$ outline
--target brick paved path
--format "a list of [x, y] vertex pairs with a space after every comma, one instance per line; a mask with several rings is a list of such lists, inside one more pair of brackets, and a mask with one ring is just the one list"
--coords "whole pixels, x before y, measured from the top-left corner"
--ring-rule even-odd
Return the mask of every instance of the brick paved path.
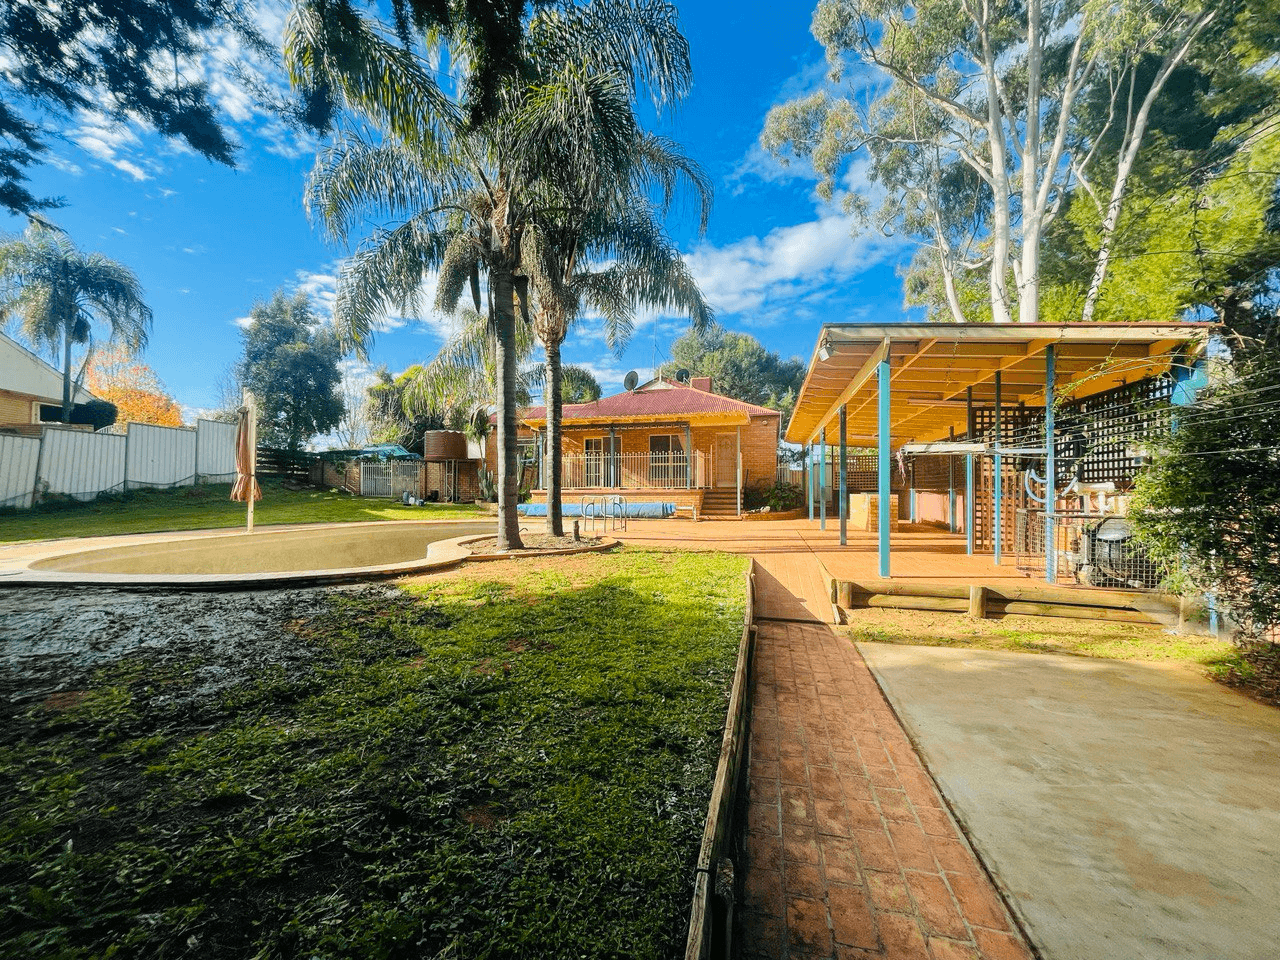
[[751, 736], [744, 864], [745, 903], [739, 905], [735, 941], [740, 958], [870, 958], [1026, 960], [1030, 955], [995, 891], [959, 835], [934, 786], [855, 647], [822, 623], [763, 622], [758, 632]]

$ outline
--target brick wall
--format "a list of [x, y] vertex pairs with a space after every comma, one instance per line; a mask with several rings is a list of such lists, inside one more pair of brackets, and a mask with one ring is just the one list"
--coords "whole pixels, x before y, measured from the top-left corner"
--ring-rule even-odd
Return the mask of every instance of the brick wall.
[[[749, 423], [742, 426], [741, 451], [745, 485], [762, 484], [772, 486], [776, 477], [779, 416], [751, 416]], [[648, 454], [650, 450], [650, 437], [656, 435], [673, 435], [679, 437], [682, 447], [685, 441], [684, 426], [619, 426], [617, 430], [620, 454]], [[736, 451], [737, 427], [711, 427], [695, 426], [691, 431], [693, 450], [704, 453], [706, 469], [711, 470], [717, 438], [722, 436], [729, 441], [729, 449]], [[563, 455], [582, 455], [585, 439], [609, 436], [608, 427], [592, 426], [565, 429], [562, 439]], [[486, 459], [489, 469], [496, 470], [497, 458], [496, 432], [491, 432], [486, 439]], [[532, 438], [532, 431], [521, 427], [519, 434], [521, 439]]]
[[30, 425], [32, 421], [32, 396], [25, 394], [20, 394], [5, 390], [0, 390], [0, 425]]

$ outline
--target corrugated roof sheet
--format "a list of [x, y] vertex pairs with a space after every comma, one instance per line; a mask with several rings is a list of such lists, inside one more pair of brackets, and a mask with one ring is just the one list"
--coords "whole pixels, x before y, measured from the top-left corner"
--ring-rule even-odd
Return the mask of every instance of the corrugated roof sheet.
[[[598, 420], [612, 417], [623, 418], [650, 417], [656, 419], [734, 413], [756, 416], [779, 416], [778, 411], [684, 385], [672, 385], [668, 389], [619, 393], [591, 403], [563, 405], [563, 420], [567, 424], [575, 420]], [[517, 415], [520, 420], [546, 420], [545, 406], [525, 408]]]

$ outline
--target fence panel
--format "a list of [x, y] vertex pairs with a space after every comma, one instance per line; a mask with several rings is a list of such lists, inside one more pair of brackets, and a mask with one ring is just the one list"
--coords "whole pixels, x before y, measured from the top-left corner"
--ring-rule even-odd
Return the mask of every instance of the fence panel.
[[35, 437], [0, 435], [0, 507], [31, 508], [38, 469], [41, 444], [40, 439]]
[[198, 482], [233, 482], [235, 478], [235, 440], [237, 427], [235, 423], [201, 419], [197, 421], [195, 471]]
[[126, 465], [126, 489], [169, 487], [191, 485], [195, 482], [197, 437], [195, 431], [189, 428], [178, 428], [131, 422], [128, 426]]
[[102, 492], [123, 490], [125, 476], [126, 436], [50, 428], [45, 430], [41, 448], [37, 482], [47, 484], [48, 493], [68, 495], [83, 500], [90, 500]]

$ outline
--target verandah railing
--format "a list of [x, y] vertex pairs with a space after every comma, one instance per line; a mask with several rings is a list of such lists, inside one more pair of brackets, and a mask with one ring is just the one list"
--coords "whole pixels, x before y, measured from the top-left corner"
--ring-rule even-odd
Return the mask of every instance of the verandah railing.
[[564, 490], [585, 489], [672, 489], [703, 488], [709, 486], [711, 475], [708, 454], [695, 450], [690, 461], [683, 452], [667, 453], [594, 453], [565, 455], [562, 459], [562, 486]]

